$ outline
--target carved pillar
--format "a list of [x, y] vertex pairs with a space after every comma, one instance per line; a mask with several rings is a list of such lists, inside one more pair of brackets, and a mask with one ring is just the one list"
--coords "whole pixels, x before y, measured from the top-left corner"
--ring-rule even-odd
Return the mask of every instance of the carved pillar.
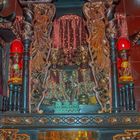
[[126, 101], [125, 97], [126, 99], [125, 93], [125, 89], [124, 85], [121, 85], [120, 90], [120, 109], [122, 112], [126, 110], [126, 104], [125, 99]]
[[132, 111], [135, 111], [136, 109], [135, 105], [134, 90], [134, 84], [132, 81], [131, 83], [123, 84], [123, 88], [124, 102], [124, 110], [121, 111], [130, 111], [128, 112]]
[[20, 85], [18, 85], [17, 89], [18, 87], [17, 91], [18, 89], [17, 95], [18, 93], [17, 98], [17, 111], [20, 112], [20, 104], [21, 106], [20, 98], [22, 94], [21, 91], [22, 86]]
[[137, 110], [136, 109], [136, 107], [134, 93], [134, 83], [129, 83], [129, 87], [130, 97], [130, 105], [131, 111]]
[[120, 100], [120, 111], [123, 111], [124, 109], [124, 101], [123, 90], [123, 86], [121, 84], [119, 87]]
[[117, 53], [117, 51], [115, 43], [116, 45], [116, 25], [114, 16], [115, 12], [116, 5], [119, 3], [119, 0], [113, 0], [107, 11], [107, 17], [109, 22], [107, 30], [109, 34], [108, 33], [108, 38], [110, 43], [110, 47], [111, 63], [111, 76], [112, 80], [111, 78], [112, 86], [112, 112], [116, 113], [120, 112], [120, 95], [119, 93], [118, 78], [117, 61], [116, 51]]
[[2, 45], [0, 43], [0, 95], [4, 94], [3, 93], [2, 90], [3, 92], [2, 82], [2, 78], [3, 80], [2, 75], [3, 75], [2, 72]]
[[11, 84], [13, 83], [9, 84], [9, 111], [12, 111], [12, 105], [13, 93], [13, 84]]
[[24, 46], [23, 63], [23, 72], [22, 76], [23, 76], [22, 86], [21, 103], [22, 101], [21, 108], [21, 112], [26, 113], [30, 112], [29, 111], [29, 68], [30, 52], [30, 47], [32, 39], [33, 32], [32, 25], [33, 15], [33, 11], [32, 13], [33, 8], [31, 4], [29, 4], [25, 6], [23, 10], [23, 14], [25, 18], [24, 23], [24, 29], [23, 42]]
[[125, 86], [125, 101], [126, 105], [125, 108], [126, 106], [126, 111], [131, 110], [131, 106], [130, 108], [131, 104], [131, 102], [129, 94], [129, 85], [127, 84], [123, 85]]
[[2, 87], [3, 80], [2, 67], [2, 45], [0, 43], [0, 113], [2, 110], [2, 101], [3, 89], [3, 85]]
[[17, 111], [17, 102], [18, 90], [18, 85], [14, 85], [14, 89], [13, 98], [13, 111]]
[[110, 50], [111, 56], [111, 76], [112, 74], [111, 78], [112, 76], [111, 82], [112, 80], [112, 112], [116, 113], [120, 111], [119, 103], [120, 105], [119, 101], [120, 99], [119, 92], [118, 88], [119, 90], [118, 83], [118, 75], [117, 66], [116, 51], [117, 51], [115, 45], [115, 38], [113, 36], [110, 38], [110, 42], [111, 50], [110, 48], [111, 52]]

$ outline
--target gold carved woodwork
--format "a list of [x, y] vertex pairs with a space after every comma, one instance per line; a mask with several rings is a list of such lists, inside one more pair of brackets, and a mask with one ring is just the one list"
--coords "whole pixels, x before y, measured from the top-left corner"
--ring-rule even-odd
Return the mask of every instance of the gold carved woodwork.
[[[41, 4], [33, 4], [34, 10], [33, 8], [34, 14], [34, 22], [33, 20], [34, 28], [34, 34], [32, 42], [31, 57], [31, 94], [33, 95], [34, 92], [36, 92], [40, 97], [39, 99], [40, 101], [37, 106], [35, 110], [37, 110], [37, 112], [39, 112], [39, 108], [45, 96], [46, 92], [45, 82], [47, 81], [48, 74], [49, 68], [51, 65], [49, 58], [50, 60], [50, 55], [52, 51], [52, 41], [51, 37], [52, 25], [53, 24], [52, 21], [55, 14], [56, 9], [54, 4], [48, 3], [45, 3]], [[32, 96], [31, 101], [31, 104], [36, 104], [36, 102]], [[41, 98], [42, 92], [43, 94], [43, 96]], [[44, 91], [42, 90], [45, 89]]]
[[113, 137], [113, 140], [139, 140], [140, 138], [140, 130], [138, 129], [134, 130], [125, 130], [125, 133], [123, 134], [118, 134]]
[[31, 67], [34, 72], [37, 71], [41, 71], [45, 65], [47, 63], [48, 63], [49, 56], [48, 55], [50, 48], [51, 50], [52, 41], [50, 37], [50, 36], [52, 29], [52, 20], [54, 16], [56, 10], [54, 5], [49, 3], [47, 4], [43, 3], [45, 4], [34, 4], [34, 34], [32, 46], [32, 63]]
[[30, 136], [26, 134], [16, 134], [18, 133], [18, 129], [0, 129], [0, 139], [3, 140], [30, 140]]
[[[90, 58], [91, 56], [91, 61], [89, 64], [92, 70], [93, 76], [94, 76], [94, 80], [96, 85], [94, 90], [97, 94], [96, 93], [96, 97], [102, 109], [101, 112], [105, 112], [107, 111], [106, 106], [106, 104], [109, 104], [109, 100], [111, 91], [110, 92], [111, 88], [109, 87], [110, 83], [109, 79], [110, 73], [110, 57], [109, 59], [110, 53], [109, 44], [107, 39], [106, 38], [106, 25], [107, 23], [105, 13], [105, 3], [101, 1], [97, 2], [88, 2], [84, 4], [83, 11], [86, 18], [86, 23], [89, 35], [87, 40], [89, 48]], [[97, 87], [99, 89], [104, 89], [105, 92], [103, 94], [96, 91]], [[96, 76], [96, 75], [101, 72], [103, 72], [101, 77], [99, 80]]]
[[[85, 15], [86, 19], [86, 24], [88, 31], [88, 35], [89, 35], [87, 40], [88, 46], [85, 47], [81, 45], [78, 50], [78, 56], [79, 64], [81, 64], [81, 68], [87, 68], [88, 62], [89, 64], [94, 78], [95, 86], [93, 86], [93, 90], [96, 95], [96, 98], [101, 107], [101, 112], [110, 112], [110, 108], [106, 106], [111, 103], [110, 102], [111, 90], [110, 85], [110, 52], [108, 40], [106, 38], [106, 23], [107, 25], [105, 3], [100, 1], [101, 2], [88, 2], [84, 4], [83, 11]], [[39, 98], [37, 100], [32, 96], [31, 100], [32, 100], [32, 105], [36, 106], [35, 111], [39, 112], [39, 108], [45, 97], [48, 93], [47, 85], [50, 74], [50, 66], [54, 66], [59, 63], [62, 63], [58, 56], [60, 55], [57, 49], [52, 47], [51, 30], [52, 32], [52, 21], [56, 10], [53, 4], [47, 3], [49, 4], [34, 4], [34, 34], [31, 53], [32, 58], [31, 69], [32, 70], [31, 75], [31, 93], [33, 96], [34, 92]], [[37, 106], [35, 102], [39, 99], [40, 101]], [[61, 57], [63, 54], [61, 52]]]
[[91, 3], [85, 3], [83, 10], [87, 21], [87, 28], [89, 33], [89, 37], [87, 41], [90, 48], [93, 54], [94, 57], [94, 54], [96, 58], [95, 62], [100, 69], [105, 69], [103, 68], [109, 69], [108, 64], [110, 64], [109, 57], [109, 46], [108, 42], [106, 38], [105, 31], [106, 26], [105, 17], [105, 7], [103, 2], [93, 2]]

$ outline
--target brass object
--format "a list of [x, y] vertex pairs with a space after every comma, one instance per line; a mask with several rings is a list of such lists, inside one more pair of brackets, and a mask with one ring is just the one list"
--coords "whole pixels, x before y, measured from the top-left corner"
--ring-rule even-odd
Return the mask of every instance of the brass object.
[[95, 96], [91, 96], [90, 98], [89, 96], [89, 104], [93, 104], [93, 105], [97, 104], [97, 100]]

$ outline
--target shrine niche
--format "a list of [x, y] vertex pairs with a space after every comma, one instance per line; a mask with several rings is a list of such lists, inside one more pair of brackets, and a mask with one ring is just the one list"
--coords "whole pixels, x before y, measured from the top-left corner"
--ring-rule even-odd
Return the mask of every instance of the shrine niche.
[[[34, 12], [36, 13], [34, 19], [34, 39], [32, 45], [31, 75], [31, 102], [33, 110], [39, 113], [46, 111], [50, 112], [59, 113], [84, 113], [89, 106], [89, 112], [110, 112], [111, 87], [110, 78], [110, 63], [109, 54], [110, 54], [108, 41], [106, 38], [105, 29], [106, 23], [104, 22], [105, 18], [105, 8], [103, 2], [99, 2], [95, 3], [86, 3], [83, 8], [83, 11], [86, 17], [70, 14], [61, 16], [53, 19], [55, 11], [55, 5], [34, 5]], [[97, 13], [98, 11], [99, 15], [96, 14], [91, 16], [89, 13]]]

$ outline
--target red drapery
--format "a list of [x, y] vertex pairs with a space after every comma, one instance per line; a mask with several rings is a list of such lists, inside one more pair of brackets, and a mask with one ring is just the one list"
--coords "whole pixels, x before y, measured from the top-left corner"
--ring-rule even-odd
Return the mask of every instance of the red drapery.
[[70, 52], [72, 52], [78, 47], [85, 44], [86, 40], [86, 29], [85, 27], [83, 18], [80, 17], [76, 15], [65, 15], [59, 18], [54, 20], [53, 39], [53, 47], [56, 48], [62, 48], [67, 51]]

